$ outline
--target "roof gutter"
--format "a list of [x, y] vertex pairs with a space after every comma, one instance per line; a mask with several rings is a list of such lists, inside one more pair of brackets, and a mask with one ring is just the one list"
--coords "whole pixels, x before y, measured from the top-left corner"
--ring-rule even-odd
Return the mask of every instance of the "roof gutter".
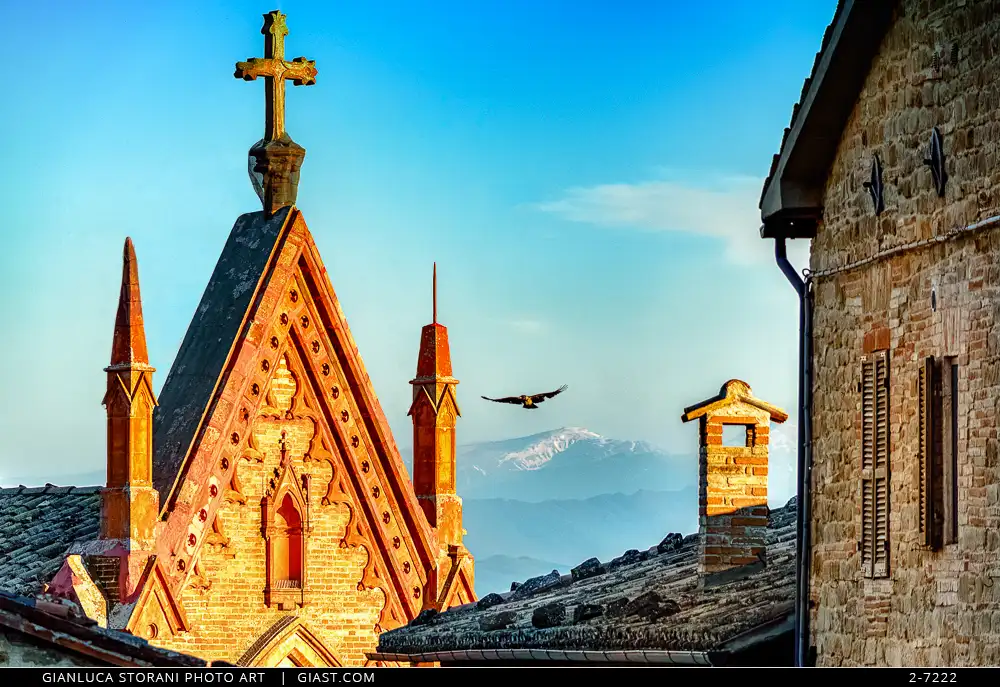
[[799, 295], [799, 355], [798, 388], [797, 515], [797, 548], [795, 616], [795, 667], [806, 667], [809, 661], [809, 623], [811, 526], [811, 480], [812, 458], [811, 446], [812, 370], [812, 309], [813, 297], [810, 278], [801, 278], [787, 259], [786, 238], [779, 236], [775, 239], [775, 256], [777, 265]]
[[710, 666], [716, 665], [714, 652], [647, 650], [609, 651], [584, 651], [537, 649], [484, 649], [414, 653], [373, 652], [366, 655], [371, 660], [397, 662], [421, 663], [440, 662], [541, 661], [592, 664], [616, 664]]

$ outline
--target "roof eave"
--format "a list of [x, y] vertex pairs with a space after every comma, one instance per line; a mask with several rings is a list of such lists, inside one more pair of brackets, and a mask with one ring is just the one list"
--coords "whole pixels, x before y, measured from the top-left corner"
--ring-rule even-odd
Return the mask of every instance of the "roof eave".
[[765, 239], [811, 239], [815, 237], [823, 212], [822, 206], [818, 205], [810, 207], [785, 208], [772, 214], [763, 217], [763, 223], [760, 229], [760, 238]]
[[773, 172], [765, 182], [760, 205], [762, 222], [761, 238], [813, 239], [823, 211], [822, 201], [826, 176], [837, 150], [843, 130], [861, 91], [873, 60], [892, 19], [895, 3], [891, 0], [868, 1], [844, 0], [831, 28], [830, 39], [817, 60], [807, 88], [796, 110]]
[[132, 635], [81, 624], [75, 620], [55, 616], [38, 609], [39, 600], [11, 594], [0, 590], [0, 627], [5, 627], [49, 644], [66, 652], [87, 657], [113, 666], [126, 667], [166, 666], [171, 667], [203, 667], [209, 664], [196, 657], [162, 649]]
[[748, 650], [762, 643], [770, 641], [794, 630], [794, 613], [787, 613], [781, 617], [767, 623], [758, 626], [736, 636], [719, 645], [718, 650], [722, 653], [728, 655]]
[[366, 654], [369, 659], [375, 661], [418, 663], [446, 662], [451, 663], [500, 661], [515, 662], [553, 662], [587, 664], [613, 664], [630, 663], [640, 665], [662, 665], [713, 666], [725, 652], [678, 651], [660, 650], [629, 650], [619, 651], [585, 650], [515, 649], [469, 649], [465, 650], [403, 653], [380, 651]]

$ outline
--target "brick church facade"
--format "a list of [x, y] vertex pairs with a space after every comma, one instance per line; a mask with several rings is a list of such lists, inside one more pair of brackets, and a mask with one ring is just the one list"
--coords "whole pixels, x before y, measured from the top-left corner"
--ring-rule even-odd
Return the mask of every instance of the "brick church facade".
[[843, 0], [838, 7], [772, 167], [762, 198], [763, 238], [776, 240], [781, 264], [785, 239], [811, 239], [811, 261], [800, 291], [804, 304], [806, 416], [812, 427], [804, 439], [809, 534], [807, 638], [818, 665], [994, 666], [1000, 664], [1000, 456], [998, 406], [1000, 399], [1000, 6], [988, 0], [949, 2]]
[[8, 551], [0, 565], [0, 589], [74, 605], [104, 628], [129, 632], [159, 647], [213, 661], [252, 666], [312, 666], [365, 665], [380, 633], [404, 625], [426, 609], [438, 610], [475, 601], [473, 559], [463, 544], [461, 501], [455, 491], [455, 419], [459, 415], [446, 328], [435, 320], [422, 331], [410, 413], [414, 428], [413, 480], [407, 473], [302, 213], [295, 206], [298, 171], [305, 152], [283, 131], [284, 79], [309, 85], [317, 73], [311, 61], [284, 61], [285, 16], [275, 12], [265, 16], [266, 57], [237, 64], [237, 76], [268, 80], [267, 136], [250, 150], [256, 164], [252, 176], [264, 209], [238, 217], [158, 398], [147, 353], [135, 248], [125, 242], [122, 286], [107, 377], [107, 484], [101, 489], [58, 487], [0, 490], [0, 525]]

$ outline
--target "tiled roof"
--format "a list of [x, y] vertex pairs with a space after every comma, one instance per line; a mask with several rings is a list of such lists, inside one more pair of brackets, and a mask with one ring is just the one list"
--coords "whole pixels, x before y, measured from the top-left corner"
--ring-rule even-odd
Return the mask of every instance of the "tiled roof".
[[100, 506], [99, 487], [59, 487], [48, 484], [43, 487], [23, 487], [0, 489], [0, 589], [30, 596], [41, 591], [42, 585], [50, 581], [62, 565], [67, 547], [76, 540], [96, 538], [99, 530]]
[[833, 19], [827, 27], [809, 75], [803, 85], [798, 101], [792, 108], [791, 122], [784, 132], [778, 153], [774, 156], [762, 189], [759, 205], [763, 224], [761, 238], [812, 238], [822, 216], [823, 194], [830, 167], [837, 153], [843, 132], [871, 71], [873, 62], [898, 13], [901, 0], [838, 0]]
[[825, 30], [820, 49], [816, 54], [809, 76], [804, 81], [798, 101], [793, 105], [791, 117], [789, 124], [784, 130], [778, 152], [773, 156], [771, 165], [767, 176], [764, 182], [761, 194], [761, 204], [769, 186], [776, 172], [790, 132], [795, 125], [803, 103], [815, 77], [823, 55], [829, 47], [834, 28], [844, 8], [845, 0], [839, 0], [833, 18]]
[[208, 663], [201, 659], [152, 646], [145, 640], [126, 633], [102, 628], [86, 618], [74, 616], [70, 607], [57, 603], [36, 600], [0, 591], [0, 627], [31, 637], [33, 641], [51, 645], [57, 651], [84, 657], [100, 665], [131, 667], [205, 667]]
[[[602, 566], [605, 572], [589, 577], [555, 574], [530, 580], [505, 595], [490, 594], [479, 601], [437, 614], [427, 611], [409, 625], [381, 634], [378, 649], [380, 655], [410, 655], [467, 650], [504, 650], [541, 649], [567, 651], [597, 651], [642, 650], [712, 652], [743, 634], [786, 619], [794, 612], [796, 515], [794, 498], [785, 507], [770, 512], [765, 568], [742, 578], [699, 589], [697, 565], [699, 535], [669, 535], [659, 545], [644, 552], [632, 551]], [[542, 629], [546, 613], [564, 618], [557, 625]]]
[[178, 473], [198, 430], [203, 416], [208, 409], [234, 343], [239, 337], [246, 316], [290, 210], [286, 206], [269, 218], [262, 212], [244, 214], [237, 219], [163, 386], [154, 415], [154, 485], [159, 492], [161, 506], [165, 506]]

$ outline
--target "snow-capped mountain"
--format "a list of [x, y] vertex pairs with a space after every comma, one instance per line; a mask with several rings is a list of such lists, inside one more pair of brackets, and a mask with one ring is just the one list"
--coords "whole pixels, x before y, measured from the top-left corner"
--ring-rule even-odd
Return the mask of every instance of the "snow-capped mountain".
[[[610, 558], [629, 548], [645, 548], [658, 542], [668, 532], [690, 533], [697, 530], [697, 445], [686, 455], [671, 455], [646, 442], [609, 439], [587, 429], [571, 427], [513, 439], [460, 446], [457, 452], [457, 488], [464, 501], [464, 523], [469, 532], [465, 543], [477, 557], [477, 592], [506, 591], [517, 572], [527, 576], [546, 574], [556, 567], [561, 572], [591, 556]], [[792, 425], [773, 426], [769, 448], [769, 501], [775, 508], [795, 494], [796, 427]], [[562, 561], [562, 567], [548, 561]]]
[[689, 456], [673, 456], [647, 442], [611, 439], [580, 427], [566, 427], [547, 432], [508, 440], [458, 446], [456, 463], [458, 493], [467, 499], [505, 498], [531, 502], [556, 499], [581, 499], [608, 493], [632, 493], [640, 489], [672, 491], [695, 484], [697, 476], [696, 450]]
[[[498, 462], [498, 467], [508, 467], [521, 470], [536, 470], [542, 468], [558, 454], [563, 453], [574, 444], [581, 441], [588, 442], [588, 450], [592, 452], [595, 458], [605, 458], [616, 454], [641, 452], [648, 453], [657, 452], [655, 448], [645, 442], [619, 441], [605, 438], [585, 428], [561, 428], [552, 432], [535, 435], [513, 441], [520, 443], [528, 439], [531, 443], [526, 448], [504, 452]], [[506, 442], [497, 442], [479, 446], [481, 450], [490, 450], [503, 449]]]

